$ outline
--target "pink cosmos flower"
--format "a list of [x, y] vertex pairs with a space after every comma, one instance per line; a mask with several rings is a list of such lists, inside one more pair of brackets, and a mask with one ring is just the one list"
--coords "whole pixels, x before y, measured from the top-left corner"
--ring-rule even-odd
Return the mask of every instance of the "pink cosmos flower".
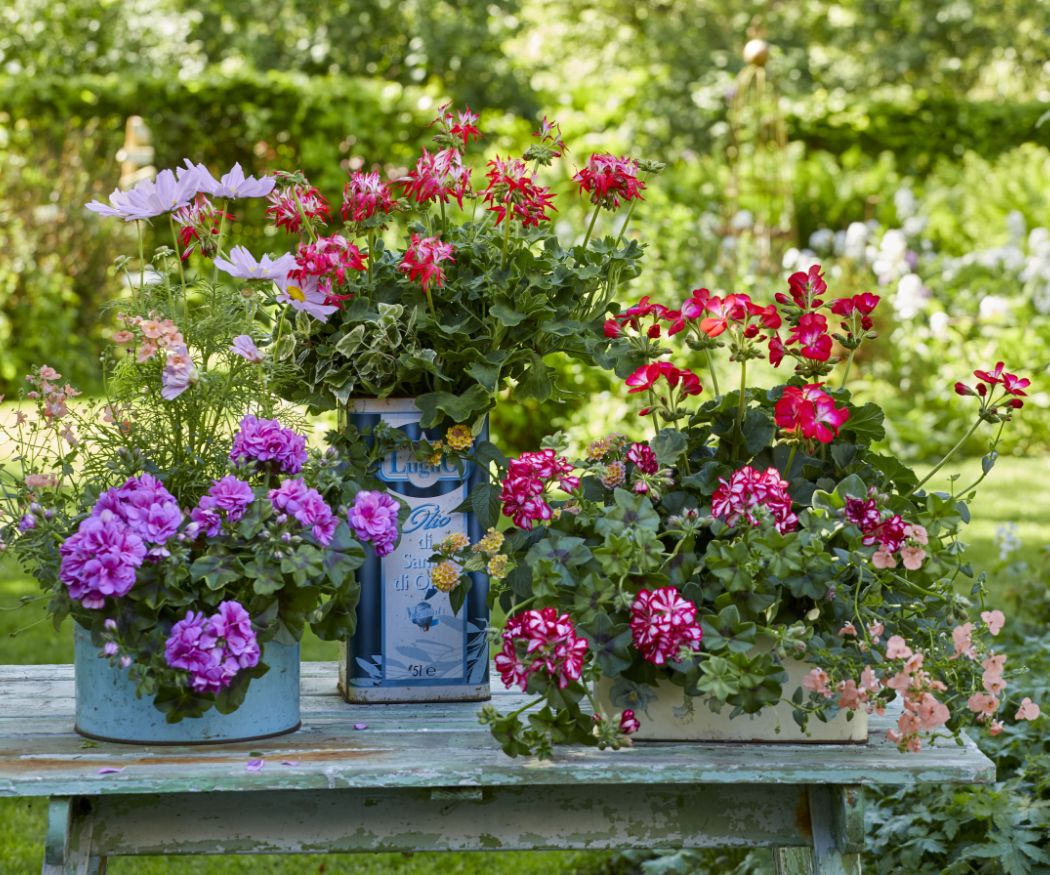
[[887, 640], [886, 655], [886, 659], [907, 659], [913, 656], [913, 652], [902, 637], [898, 635], [894, 635]]
[[425, 294], [429, 294], [431, 286], [443, 287], [444, 273], [440, 266], [443, 261], [455, 262], [452, 245], [441, 241], [438, 237], [421, 238], [416, 234], [412, 234], [410, 246], [406, 249], [399, 268], [403, 272], [407, 273], [410, 280], [419, 281]]
[[162, 371], [162, 386], [161, 395], [165, 400], [172, 401], [199, 381], [199, 374], [189, 355], [187, 348], [183, 345], [171, 350], [167, 356], [166, 363]]
[[503, 647], [493, 661], [507, 687], [515, 686], [525, 692], [533, 675], [542, 675], [562, 689], [581, 678], [584, 659], [588, 648], [587, 640], [577, 635], [574, 625], [567, 614], [559, 614], [552, 606], [539, 610], [526, 610], [509, 618], [502, 633]]
[[1015, 715], [1015, 719], [1020, 720], [1033, 721], [1039, 717], [1041, 712], [1039, 705], [1035, 703], [1028, 697], [1024, 697]]
[[976, 659], [976, 652], [972, 641], [973, 623], [966, 623], [955, 627], [952, 631], [952, 637], [954, 649], [953, 659], [964, 656], [970, 659]]
[[638, 177], [638, 163], [632, 159], [604, 153], [592, 155], [589, 159], [587, 165], [574, 176], [574, 181], [580, 186], [580, 192], [589, 194], [591, 203], [609, 210], [618, 209], [624, 201], [642, 199], [642, 192], [646, 186]]
[[363, 173], [353, 172], [344, 187], [343, 200], [340, 213], [345, 221], [363, 222], [369, 219], [378, 211], [389, 214], [396, 208], [396, 201], [387, 185], [382, 181], [378, 172]]
[[276, 181], [275, 177], [262, 177], [257, 179], [253, 176], [246, 176], [239, 162], [235, 163], [232, 168], [217, 181], [203, 164], [194, 164], [185, 158], [186, 169], [197, 174], [198, 185], [201, 191], [215, 197], [231, 199], [268, 196], [273, 189]]
[[989, 717], [994, 716], [1000, 704], [998, 699], [991, 694], [978, 692], [970, 696], [967, 703], [969, 710], [985, 717]]
[[831, 698], [832, 692], [828, 685], [829, 677], [826, 671], [818, 668], [814, 668], [807, 673], [802, 682], [802, 687], [813, 694]]
[[702, 638], [702, 630], [696, 620], [696, 606], [680, 596], [678, 589], [673, 586], [665, 586], [652, 591], [644, 589], [638, 593], [632, 606], [630, 625], [633, 641], [645, 660], [656, 665], [663, 665], [669, 661], [678, 661], [684, 651], [698, 652]]
[[919, 570], [922, 566], [926, 556], [925, 550], [917, 546], [903, 546], [900, 552], [902, 563], [907, 570]]
[[733, 473], [728, 481], [720, 478], [720, 485], [712, 497], [712, 515], [735, 527], [742, 519], [751, 525], [758, 525], [766, 513], [772, 518], [777, 529], [782, 534], [798, 529], [798, 518], [792, 511], [792, 500], [787, 491], [788, 483], [776, 468], [770, 467], [763, 473], [747, 465]]
[[986, 625], [991, 635], [997, 636], [1005, 624], [1005, 616], [1001, 610], [993, 610], [991, 611], [985, 611], [980, 614], [980, 618]]
[[252, 338], [248, 335], [239, 335], [233, 339], [230, 349], [233, 353], [253, 364], [261, 363], [265, 359], [265, 355], [260, 351]]
[[250, 280], [276, 280], [285, 278], [295, 266], [295, 255], [286, 253], [274, 259], [266, 253], [257, 261], [246, 247], [239, 245], [231, 248], [228, 260], [218, 257], [213, 262], [218, 269], [233, 277]]
[[289, 276], [275, 281], [279, 289], [279, 293], [276, 298], [277, 302], [288, 304], [295, 310], [307, 313], [324, 324], [331, 314], [339, 309], [338, 305], [329, 302], [328, 297], [320, 288], [318, 278], [309, 275], [305, 280], [299, 281]]

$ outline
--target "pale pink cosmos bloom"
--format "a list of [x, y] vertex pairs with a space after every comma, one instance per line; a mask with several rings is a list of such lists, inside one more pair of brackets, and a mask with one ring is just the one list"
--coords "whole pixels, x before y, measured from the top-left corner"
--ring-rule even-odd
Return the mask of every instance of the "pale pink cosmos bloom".
[[975, 713], [986, 717], [990, 717], [994, 715], [998, 709], [999, 705], [999, 700], [993, 695], [986, 693], [975, 693], [969, 697], [967, 705], [970, 710]]
[[1003, 612], [999, 610], [993, 610], [991, 611], [985, 611], [980, 614], [981, 619], [986, 625], [991, 635], [997, 636], [1005, 624], [1005, 616]]
[[923, 526], [916, 524], [905, 525], [904, 535], [921, 545], [928, 545], [928, 535], [927, 530]]
[[818, 668], [814, 668], [805, 676], [802, 682], [803, 688], [815, 694], [829, 697], [833, 694], [828, 686], [829, 676], [824, 670]]
[[908, 647], [904, 639], [898, 635], [894, 635], [889, 638], [886, 649], [886, 659], [896, 659], [900, 658], [907, 659], [913, 655], [913, 651]]
[[61, 374], [51, 367], [47, 365], [40, 366], [39, 375], [42, 380], [51, 381], [55, 381], [61, 379]]
[[982, 682], [986, 691], [994, 695], [999, 695], [1004, 692], [1007, 686], [1001, 675], [986, 671], [982, 675]]
[[896, 561], [893, 555], [885, 549], [880, 549], [875, 551], [872, 557], [872, 563], [876, 569], [893, 569], [896, 565]]
[[896, 744], [900, 742], [902, 737], [898, 731], [894, 729], [888, 729], [887, 732], [887, 738], [892, 742]]
[[924, 660], [924, 655], [920, 652], [915, 652], [914, 654], [908, 657], [903, 668], [904, 673], [915, 674], [922, 668]]
[[872, 667], [866, 665], [861, 674], [861, 687], [868, 692], [876, 692], [879, 688], [879, 681]]
[[119, 345], [123, 345], [131, 342], [134, 338], [134, 334], [127, 330], [119, 330], [113, 334], [112, 338], [113, 342]]
[[1039, 717], [1041, 712], [1039, 705], [1035, 703], [1028, 697], [1024, 697], [1018, 710], [1015, 715], [1015, 719], [1022, 720], [1033, 721]]
[[150, 361], [157, 352], [158, 348], [156, 344], [151, 342], [146, 342], [137, 350], [136, 359], [138, 363], [144, 363]]
[[852, 622], [846, 622], [840, 629], [838, 633], [841, 637], [852, 636], [856, 636], [857, 630]]
[[884, 623], [876, 621], [878, 622], [870, 624], [868, 628], [869, 635], [874, 643], [878, 643], [884, 631]]
[[898, 727], [904, 736], [911, 736], [918, 732], [921, 728], [921, 722], [917, 714], [909, 710], [905, 710], [898, 719]]
[[924, 729], [934, 729], [945, 724], [951, 715], [948, 708], [929, 692], [923, 694], [918, 704], [917, 713]]
[[30, 489], [39, 489], [54, 488], [58, 483], [58, 477], [54, 474], [30, 474], [25, 477], [25, 484]]
[[988, 727], [989, 734], [996, 736], [1002, 733], [1004, 727], [1003, 723], [997, 720], [992, 720]]
[[163, 334], [164, 330], [160, 322], [150, 319], [141, 321], [140, 328], [144, 337], [155, 340]]
[[926, 556], [925, 550], [921, 547], [909, 546], [904, 546], [901, 550], [901, 556], [904, 567], [909, 570], [915, 571], [921, 568]]
[[899, 693], [904, 693], [909, 689], [912, 683], [912, 678], [908, 673], [901, 671], [888, 678], [883, 680], [884, 686], [894, 690]]
[[974, 627], [972, 623], [966, 623], [956, 627], [952, 631], [952, 636], [955, 652], [952, 657], [954, 659], [964, 655], [971, 659], [976, 659], [976, 654], [971, 636]]
[[990, 653], [982, 662], [982, 667], [988, 672], [1001, 675], [1005, 667], [1005, 663], [1007, 658], [1005, 654], [1000, 654]]
[[921, 741], [918, 736], [913, 736], [908, 739], [906, 746], [909, 753], [919, 753], [921, 750]]
[[852, 710], [859, 710], [867, 699], [867, 692], [858, 688], [857, 684], [854, 680], [850, 679], [845, 681], [840, 682], [837, 688], [840, 694], [838, 703], [840, 708]]

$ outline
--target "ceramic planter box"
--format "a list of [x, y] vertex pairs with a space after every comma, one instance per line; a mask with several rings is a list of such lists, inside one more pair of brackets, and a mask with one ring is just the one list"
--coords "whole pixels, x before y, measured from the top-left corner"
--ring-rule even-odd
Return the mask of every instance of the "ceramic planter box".
[[262, 658], [270, 668], [266, 674], [252, 681], [241, 706], [231, 714], [222, 714], [213, 708], [200, 717], [184, 719], [176, 723], [167, 723], [165, 714], [156, 708], [150, 696], [137, 697], [135, 685], [123, 670], [111, 666], [108, 659], [98, 655], [100, 648], [93, 645], [86, 629], [74, 623], [74, 645], [76, 713], [75, 731], [90, 738], [126, 743], [171, 744], [198, 744], [252, 740], [293, 732], [300, 726], [300, 647], [298, 642], [283, 643], [274, 639], [263, 645]]
[[[665, 680], [655, 690], [656, 696], [646, 710], [635, 708], [641, 727], [633, 738], [643, 741], [682, 741], [850, 744], [864, 744], [868, 737], [868, 715], [862, 711], [853, 713], [852, 720], [844, 709], [826, 723], [811, 717], [804, 732], [793, 720], [791, 704], [783, 702], [752, 715], [740, 715], [730, 720], [731, 706], [723, 707], [720, 713], [713, 712], [702, 698], [694, 699], [692, 712], [682, 714], [683, 689]], [[784, 696], [788, 699], [814, 665], [786, 658], [783, 663], [789, 679], [784, 686]], [[598, 698], [601, 705], [614, 713], [623, 709], [612, 704], [610, 695], [612, 683], [604, 680], [598, 686]]]
[[[392, 493], [412, 508], [395, 551], [382, 559], [370, 553], [359, 573], [361, 592], [355, 636], [344, 648], [340, 666], [340, 687], [348, 701], [358, 703], [485, 700], [489, 697], [487, 577], [475, 573], [472, 588], [458, 615], [452, 612], [449, 595], [432, 586], [430, 557], [436, 544], [455, 531], [477, 541], [482, 533], [473, 514], [456, 511], [485, 472], [468, 462], [461, 470], [449, 460], [436, 467], [417, 460], [404, 451], [384, 457], [377, 474]], [[442, 439], [443, 433], [425, 434], [419, 423], [421, 415], [412, 399], [350, 400], [347, 420], [367, 434], [381, 421], [404, 431], [411, 439]], [[486, 426], [479, 439], [488, 437]]]

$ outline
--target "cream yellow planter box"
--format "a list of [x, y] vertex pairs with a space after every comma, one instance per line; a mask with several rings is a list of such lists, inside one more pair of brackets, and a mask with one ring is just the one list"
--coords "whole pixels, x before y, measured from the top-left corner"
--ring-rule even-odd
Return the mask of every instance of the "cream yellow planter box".
[[[854, 712], [850, 720], [847, 710], [840, 711], [825, 723], [812, 716], [803, 732], [792, 718], [793, 706], [786, 701], [752, 715], [741, 714], [731, 720], [732, 706], [723, 706], [720, 713], [713, 712], [702, 698], [694, 698], [691, 713], [683, 708], [683, 690], [669, 681], [662, 681], [654, 690], [655, 696], [646, 709], [636, 708], [636, 715], [641, 725], [634, 738], [643, 741], [682, 741], [863, 744], [868, 739], [868, 715], [863, 711]], [[784, 686], [784, 697], [789, 699], [814, 665], [786, 658], [783, 663], [789, 679]], [[597, 695], [599, 704], [610, 713], [618, 713], [623, 707], [613, 706], [611, 696], [612, 682], [604, 679], [598, 684]]]

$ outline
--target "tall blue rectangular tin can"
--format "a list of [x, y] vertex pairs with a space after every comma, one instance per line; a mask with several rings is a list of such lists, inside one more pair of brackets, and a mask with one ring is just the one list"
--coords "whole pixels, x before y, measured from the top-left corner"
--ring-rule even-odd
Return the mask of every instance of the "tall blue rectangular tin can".
[[[348, 702], [373, 703], [488, 700], [489, 696], [487, 577], [474, 573], [472, 587], [457, 616], [452, 610], [449, 595], [436, 589], [431, 582], [431, 556], [436, 545], [454, 531], [466, 534], [474, 543], [483, 535], [474, 514], [455, 510], [467, 499], [472, 488], [486, 477], [486, 472], [474, 463], [464, 463], [462, 472], [448, 460], [437, 466], [416, 460], [409, 452], [394, 452], [382, 459], [377, 475], [391, 491], [411, 508], [396, 550], [382, 559], [370, 552], [359, 573], [361, 588], [355, 636], [344, 646], [340, 667], [340, 686]], [[412, 399], [351, 399], [347, 420], [367, 436], [380, 421], [405, 432], [413, 440], [427, 438], [438, 441], [443, 435], [420, 428], [421, 414]], [[488, 439], [486, 425], [479, 439]]]

